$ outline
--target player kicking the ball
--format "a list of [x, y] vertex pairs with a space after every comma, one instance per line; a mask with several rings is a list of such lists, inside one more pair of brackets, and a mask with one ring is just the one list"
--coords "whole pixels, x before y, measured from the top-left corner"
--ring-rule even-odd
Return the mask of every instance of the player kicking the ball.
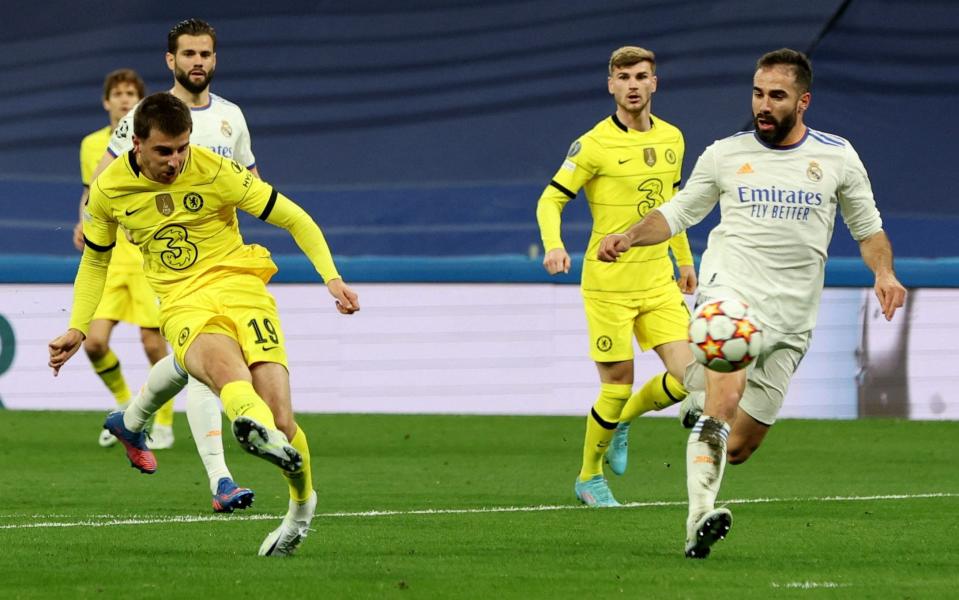
[[707, 558], [714, 543], [726, 535], [733, 521], [729, 509], [714, 507], [727, 458], [732, 465], [744, 462], [759, 447], [779, 413], [791, 376], [808, 348], [823, 285], [825, 261], [838, 207], [852, 235], [859, 242], [862, 259], [875, 275], [874, 289], [887, 320], [902, 306], [907, 292], [894, 275], [891, 243], [885, 234], [865, 169], [850, 142], [840, 137], [814, 130], [803, 124], [811, 99], [812, 66], [805, 55], [795, 50], [783, 49], [765, 54], [757, 62], [751, 94], [755, 128], [715, 142], [702, 153], [684, 190], [623, 233], [606, 236], [598, 248], [598, 259], [612, 263], [631, 247], [657, 244], [701, 221], [719, 201], [722, 213], [720, 223], [711, 233], [700, 267], [700, 304], [708, 299], [735, 298], [747, 303], [760, 321], [765, 345], [753, 368], [727, 373], [705, 370], [696, 362], [687, 372], [685, 383], [691, 392], [685, 403], [692, 403], [705, 389], [704, 408], [689, 437], [687, 448], [687, 480], [689, 504], [685, 553], [688, 558]]
[[[50, 365], [56, 373], [79, 348], [99, 299], [119, 224], [142, 251], [148, 280], [161, 301], [161, 331], [172, 344], [177, 363], [220, 396], [235, 436], [245, 450], [279, 466], [290, 487], [289, 509], [280, 526], [270, 533], [260, 546], [259, 555], [291, 555], [307, 534], [316, 506], [306, 434], [294, 419], [283, 335], [275, 302], [265, 286], [277, 269], [265, 247], [242, 243], [235, 209], [242, 209], [264, 221], [288, 230], [322, 277], [340, 312], [348, 315], [360, 309], [357, 295], [340, 278], [321, 230], [304, 210], [239, 164], [189, 142], [193, 122], [188, 106], [168, 92], [148, 96], [134, 112], [134, 149], [112, 162], [93, 183], [84, 213], [83, 233], [86, 246], [78, 270], [69, 330], [50, 343]], [[110, 425], [127, 448], [132, 463], [148, 457], [143, 433], [132, 433], [130, 426], [143, 415], [116, 412]]]

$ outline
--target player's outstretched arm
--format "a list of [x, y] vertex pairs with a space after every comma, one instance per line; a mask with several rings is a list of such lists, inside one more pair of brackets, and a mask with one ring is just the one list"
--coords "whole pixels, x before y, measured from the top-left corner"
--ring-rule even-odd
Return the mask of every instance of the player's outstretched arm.
[[623, 253], [633, 246], [645, 246], [654, 245], [668, 240], [672, 235], [668, 223], [659, 210], [654, 210], [649, 213], [639, 222], [630, 227], [625, 233], [607, 235], [600, 243], [597, 255], [600, 261], [613, 262]]
[[874, 290], [879, 301], [884, 315], [887, 321], [892, 319], [897, 309], [903, 306], [906, 295], [906, 290], [896, 277], [893, 267], [893, 254], [890, 242], [884, 231], [880, 231], [864, 239], [859, 242], [861, 254], [865, 263], [873, 272], [875, 276]]

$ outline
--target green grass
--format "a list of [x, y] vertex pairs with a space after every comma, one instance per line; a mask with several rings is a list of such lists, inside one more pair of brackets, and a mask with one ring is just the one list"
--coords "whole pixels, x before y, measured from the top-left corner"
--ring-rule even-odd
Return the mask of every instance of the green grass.
[[[258, 492], [252, 509], [213, 519], [206, 481], [183, 415], [177, 414], [175, 449], [158, 453], [159, 473], [146, 477], [129, 468], [120, 448], [101, 450], [95, 441], [102, 415], [89, 413], [0, 412], [0, 598], [197, 598], [201, 597], [338, 598], [753, 598], [819, 596], [838, 598], [943, 598], [954, 594], [959, 553], [959, 475], [954, 456], [959, 445], [959, 424], [874, 420], [849, 422], [783, 421], [772, 430], [763, 448], [745, 465], [728, 467], [720, 501], [767, 498], [770, 502], [732, 503], [734, 529], [705, 562], [682, 558], [685, 512], [685, 433], [673, 419], [644, 419], [632, 428], [630, 472], [610, 482], [619, 500], [641, 505], [611, 510], [573, 509], [572, 482], [578, 469], [584, 418], [302, 415], [300, 420], [309, 435], [320, 502], [314, 531], [294, 558], [265, 559], [255, 556], [259, 543], [286, 509], [286, 482], [268, 465], [241, 453], [230, 439], [227, 458], [236, 479]], [[478, 512], [477, 508], [544, 507], [524, 512]], [[396, 511], [400, 514], [362, 515], [364, 511]], [[838, 587], [797, 588], [805, 583]], [[900, 499], [860, 497], [902, 495]], [[50, 523], [77, 525], [30, 527]]]

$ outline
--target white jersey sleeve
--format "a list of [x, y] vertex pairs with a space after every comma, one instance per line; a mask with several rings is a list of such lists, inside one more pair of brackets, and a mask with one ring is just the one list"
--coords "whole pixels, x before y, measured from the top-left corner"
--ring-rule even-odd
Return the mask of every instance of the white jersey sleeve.
[[672, 236], [677, 234], [702, 221], [711, 211], [719, 200], [720, 190], [717, 182], [714, 150], [711, 144], [699, 158], [687, 183], [671, 200], [658, 208], [668, 223]]
[[255, 157], [252, 150], [251, 136], [244, 116], [241, 110], [237, 106], [238, 121], [237, 125], [239, 130], [234, 150], [234, 159], [240, 164], [245, 166], [249, 169], [254, 167], [256, 163]]
[[132, 108], [118, 123], [111, 136], [108, 145], [107, 150], [114, 158], [129, 151], [133, 148], [133, 144], [132, 140], [133, 134], [133, 117], [138, 104]]
[[851, 144], [846, 144], [846, 161], [843, 171], [843, 179], [837, 190], [839, 206], [844, 221], [855, 240], [860, 241], [882, 230], [882, 221], [876, 206], [870, 182], [864, 166], [857, 152], [852, 148]]

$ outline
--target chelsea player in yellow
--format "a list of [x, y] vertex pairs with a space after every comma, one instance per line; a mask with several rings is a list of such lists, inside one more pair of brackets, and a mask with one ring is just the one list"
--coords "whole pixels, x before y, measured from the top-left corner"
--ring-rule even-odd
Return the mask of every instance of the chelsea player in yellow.
[[[259, 555], [290, 555], [307, 534], [316, 506], [306, 434], [294, 421], [283, 333], [275, 302], [265, 286], [277, 269], [265, 247], [244, 244], [237, 222], [237, 208], [289, 231], [324, 280], [341, 314], [359, 311], [358, 297], [339, 275], [321, 230], [304, 210], [236, 162], [189, 143], [192, 124], [189, 107], [170, 93], [158, 93], [145, 98], [134, 115], [134, 149], [113, 162], [94, 182], [83, 217], [85, 249], [76, 278], [74, 302], [68, 331], [50, 343], [50, 364], [56, 374], [82, 343], [100, 296], [119, 225], [126, 230], [143, 253], [146, 276], [161, 300], [160, 317], [162, 333], [171, 342], [177, 362], [220, 396], [237, 440], [245, 450], [279, 466], [290, 487], [289, 509], [280, 526], [268, 534], [259, 549]], [[156, 463], [145, 444], [142, 428], [149, 411], [131, 410], [110, 414], [105, 425], [123, 443], [133, 466], [145, 472], [155, 471]]]
[[[636, 253], [634, 248], [617, 263], [603, 263], [596, 258], [596, 246], [607, 233], [621, 231], [651, 210], [669, 200], [680, 184], [684, 142], [679, 129], [651, 114], [651, 97], [656, 90], [655, 55], [642, 47], [628, 46], [613, 51], [609, 63], [608, 90], [617, 105], [615, 113], [573, 142], [563, 163], [538, 201], [537, 218], [545, 251], [544, 266], [550, 274], [569, 271], [571, 261], [560, 237], [562, 208], [583, 188], [594, 222], [583, 265], [581, 286], [590, 340], [590, 356], [596, 363], [601, 383], [600, 392], [587, 419], [582, 466], [574, 487], [575, 496], [591, 507], [620, 506], [612, 494], [603, 473], [604, 455], [617, 475], [625, 472], [629, 423], [639, 415], [681, 401], [687, 394], [682, 382], [685, 368], [693, 360], [686, 341], [689, 315], [681, 292], [692, 293], [697, 285], [692, 256], [685, 233]], [[634, 372], [632, 339], [634, 335], [642, 350], [654, 349], [664, 363], [667, 371], [652, 378], [633, 394]], [[680, 270], [678, 282], [667, 250], [671, 249]]]
[[[121, 235], [112, 257], [102, 300], [91, 323], [89, 334], [84, 343], [84, 349], [95, 371], [113, 395], [117, 405], [122, 408], [131, 399], [131, 393], [122, 372], [120, 361], [109, 345], [113, 329], [121, 320], [139, 326], [144, 350], [152, 365], [167, 355], [167, 347], [159, 330], [159, 312], [155, 294], [145, 279], [140, 252]], [[145, 94], [145, 86], [140, 76], [132, 69], [118, 69], [106, 75], [103, 88], [103, 107], [110, 119], [109, 125], [86, 136], [81, 142], [80, 159], [82, 181], [85, 188], [89, 188], [96, 167], [106, 149], [112, 134], [118, 123]], [[165, 431], [163, 425], [172, 425], [172, 403], [165, 409], [156, 416], [160, 431]], [[158, 435], [148, 443], [153, 450], [172, 446], [172, 436]], [[105, 447], [112, 446], [117, 440], [109, 431], [101, 429], [99, 444]], [[74, 243], [79, 251], [84, 247], [81, 227], [79, 221], [74, 233]]]

